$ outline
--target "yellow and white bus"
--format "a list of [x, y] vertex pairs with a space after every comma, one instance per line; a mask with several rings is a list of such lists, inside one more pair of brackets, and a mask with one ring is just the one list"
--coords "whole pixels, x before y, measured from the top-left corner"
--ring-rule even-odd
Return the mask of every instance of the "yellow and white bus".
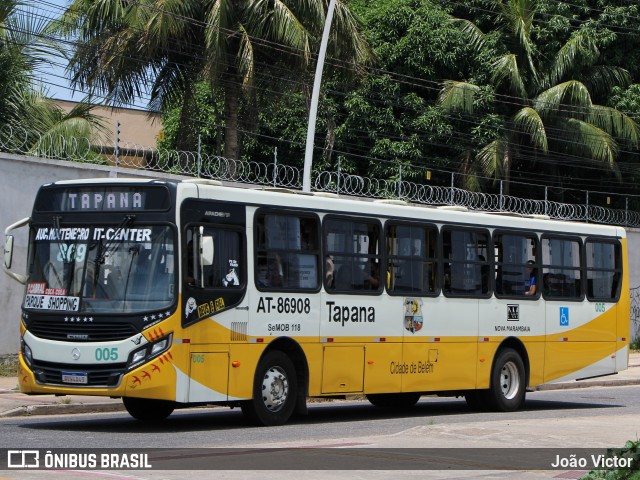
[[[627, 368], [630, 327], [626, 239], [624, 228], [518, 216], [471, 212], [455, 207], [429, 207], [297, 192], [229, 187], [205, 180], [174, 181], [103, 180], [60, 181], [40, 187], [31, 217], [6, 228], [5, 271], [26, 285], [20, 324], [19, 384], [22, 392], [121, 397], [131, 416], [143, 420], [163, 419], [176, 408], [210, 404], [238, 406], [254, 424], [283, 425], [293, 413], [305, 413], [307, 397], [332, 397], [363, 393], [377, 407], [409, 408], [424, 394], [464, 396], [471, 408], [513, 411], [522, 406], [527, 389], [543, 384], [611, 374]], [[13, 240], [10, 230], [25, 225], [30, 229], [27, 275], [11, 271]]]

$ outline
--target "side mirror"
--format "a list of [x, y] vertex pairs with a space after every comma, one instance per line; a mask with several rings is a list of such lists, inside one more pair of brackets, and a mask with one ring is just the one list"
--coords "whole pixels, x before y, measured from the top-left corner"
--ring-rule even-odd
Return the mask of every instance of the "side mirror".
[[13, 245], [14, 237], [11, 235], [7, 235], [6, 238], [4, 248], [4, 265], [5, 269], [10, 270], [12, 263], [13, 249]]
[[15, 229], [28, 225], [31, 219], [27, 217], [9, 226], [5, 230], [4, 262], [4, 272], [19, 283], [25, 284], [27, 280], [27, 276], [15, 273], [10, 270], [12, 263], [14, 241], [14, 237], [8, 233]]
[[213, 237], [209, 236], [202, 236], [201, 239], [201, 243], [200, 262], [202, 266], [209, 266], [213, 264], [214, 256], [214, 246]]

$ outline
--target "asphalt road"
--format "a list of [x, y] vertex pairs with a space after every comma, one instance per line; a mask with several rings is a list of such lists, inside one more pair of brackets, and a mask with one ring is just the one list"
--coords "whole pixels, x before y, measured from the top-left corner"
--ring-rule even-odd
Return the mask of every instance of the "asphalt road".
[[290, 446], [330, 446], [357, 445], [389, 448], [450, 446], [545, 447], [622, 446], [625, 441], [640, 438], [640, 386], [593, 388], [529, 393], [523, 410], [512, 413], [474, 413], [467, 408], [463, 399], [424, 397], [413, 410], [402, 412], [392, 412], [378, 409], [365, 402], [330, 402], [311, 404], [309, 416], [296, 419], [282, 427], [259, 428], [247, 426], [240, 411], [223, 408], [191, 409], [176, 411], [167, 421], [157, 424], [146, 424], [134, 420], [125, 413], [7, 418], [0, 420], [0, 448], [82, 448], [140, 448], [257, 447]]

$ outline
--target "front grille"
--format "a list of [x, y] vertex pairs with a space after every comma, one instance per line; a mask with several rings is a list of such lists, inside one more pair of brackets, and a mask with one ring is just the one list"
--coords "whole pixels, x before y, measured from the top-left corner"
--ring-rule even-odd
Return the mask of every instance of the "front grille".
[[131, 323], [115, 322], [110, 321], [105, 323], [69, 323], [56, 320], [35, 320], [29, 326], [29, 331], [34, 335], [40, 338], [52, 340], [60, 340], [74, 342], [82, 342], [113, 341], [126, 339], [140, 332]]
[[[106, 365], [87, 365], [67, 364], [39, 361], [33, 361], [32, 368], [35, 374], [37, 381], [42, 384], [51, 384], [80, 387], [112, 387], [118, 385], [123, 374], [126, 370], [126, 363], [122, 363]], [[88, 376], [88, 384], [67, 384], [62, 382], [62, 372], [86, 372]]]

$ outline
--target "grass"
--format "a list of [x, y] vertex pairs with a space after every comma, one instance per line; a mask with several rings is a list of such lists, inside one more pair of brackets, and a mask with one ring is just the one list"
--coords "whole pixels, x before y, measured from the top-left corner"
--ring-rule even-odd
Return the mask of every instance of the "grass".
[[611, 449], [609, 456], [625, 457], [632, 460], [631, 468], [627, 469], [622, 468], [618, 469], [612, 468], [613, 469], [592, 470], [580, 480], [640, 480], [640, 440], [635, 441], [627, 441], [623, 448], [615, 449]]
[[18, 364], [17, 358], [12, 359], [7, 359], [0, 361], [0, 377], [13, 377], [17, 376]]

